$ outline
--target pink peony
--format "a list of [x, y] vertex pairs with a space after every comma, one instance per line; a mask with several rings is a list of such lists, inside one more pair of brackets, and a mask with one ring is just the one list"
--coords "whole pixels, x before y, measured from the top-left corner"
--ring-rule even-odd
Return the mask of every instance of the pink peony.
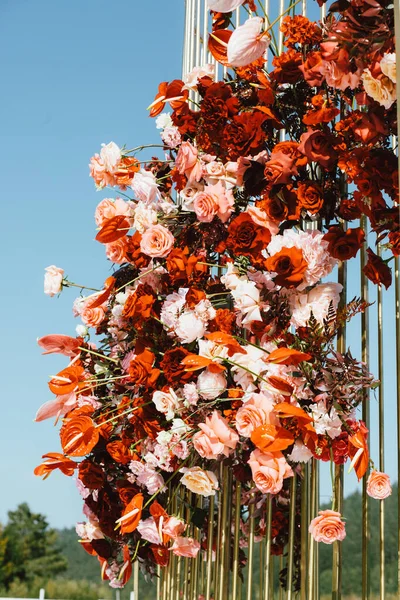
[[150, 227], [143, 233], [140, 245], [141, 251], [148, 256], [153, 257], [165, 258], [171, 251], [175, 241], [172, 233], [162, 225], [158, 224]]
[[341, 541], [346, 537], [345, 524], [341, 519], [341, 514], [332, 510], [326, 510], [320, 511], [318, 516], [312, 520], [309, 526], [309, 531], [312, 535], [315, 541], [327, 544], [331, 544], [336, 541]]
[[200, 543], [192, 538], [188, 537], [177, 537], [175, 540], [173, 545], [170, 549], [175, 555], [190, 558], [195, 558], [200, 550]]
[[282, 489], [283, 483], [283, 479], [293, 476], [293, 472], [282, 453], [264, 453], [257, 449], [251, 453], [248, 463], [252, 471], [252, 475], [255, 485], [261, 492], [265, 494], [269, 493], [276, 494]]
[[385, 499], [391, 495], [392, 489], [390, 479], [388, 475], [382, 472], [373, 469], [368, 478], [367, 485], [367, 492], [369, 496], [375, 499], [381, 500]]
[[52, 297], [62, 291], [62, 285], [64, 270], [53, 265], [45, 268], [44, 289], [44, 293]]

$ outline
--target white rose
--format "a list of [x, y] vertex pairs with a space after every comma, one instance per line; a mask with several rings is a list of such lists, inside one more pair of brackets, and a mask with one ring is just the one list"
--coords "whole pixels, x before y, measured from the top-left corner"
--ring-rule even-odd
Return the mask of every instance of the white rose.
[[103, 144], [100, 152], [100, 156], [103, 162], [106, 171], [112, 172], [115, 168], [119, 162], [121, 158], [121, 150], [114, 142], [110, 142], [108, 145]]
[[215, 492], [218, 488], [218, 481], [216, 476], [210, 471], [205, 471], [198, 467], [191, 467], [193, 468], [182, 469], [179, 471], [184, 473], [181, 482], [185, 487], [194, 493], [206, 497], [215, 495]]
[[61, 292], [62, 288], [62, 284], [64, 272], [64, 270], [53, 265], [52, 265], [45, 268], [44, 289], [44, 293], [52, 297], [57, 294]]
[[75, 330], [78, 337], [84, 337], [88, 334], [88, 330], [85, 325], [80, 324], [78, 325], [77, 325]]
[[396, 85], [396, 53], [386, 53], [381, 60], [380, 67], [384, 75], [385, 75]]
[[239, 280], [234, 290], [231, 290], [231, 294], [234, 299], [235, 308], [242, 314], [242, 325], [245, 325], [253, 321], [262, 321], [259, 305], [260, 301], [260, 293], [256, 286], [255, 282], [253, 282], [246, 280]]
[[157, 224], [157, 215], [156, 211], [151, 208], [146, 206], [143, 202], [138, 202], [135, 210], [134, 217], [134, 228], [141, 234], [152, 225]]
[[199, 393], [201, 397], [207, 400], [212, 400], [216, 398], [225, 391], [227, 384], [227, 380], [223, 373], [215, 373], [205, 369], [199, 376], [197, 381], [197, 385]]
[[172, 388], [170, 388], [168, 394], [167, 392], [157, 391], [154, 392], [152, 399], [158, 411], [165, 414], [167, 420], [172, 420], [174, 416], [176, 411], [179, 407], [179, 399]]
[[156, 119], [155, 124], [156, 122], [156, 128], [159, 129], [163, 129], [167, 127], [171, 127], [173, 124], [170, 114], [171, 113], [161, 113]]
[[159, 192], [158, 188], [154, 174], [150, 171], [146, 171], [145, 169], [141, 169], [140, 172], [136, 173], [132, 181], [131, 186], [138, 199], [148, 204], [155, 203], [159, 198]]

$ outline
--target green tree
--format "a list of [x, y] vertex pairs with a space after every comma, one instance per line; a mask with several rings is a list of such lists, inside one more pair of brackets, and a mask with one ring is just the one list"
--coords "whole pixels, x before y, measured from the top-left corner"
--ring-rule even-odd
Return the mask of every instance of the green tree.
[[8, 522], [0, 531], [0, 582], [7, 590], [14, 581], [25, 582], [29, 585], [35, 579], [47, 579], [66, 570], [67, 562], [57, 544], [58, 538], [57, 531], [50, 529], [45, 517], [38, 513], [32, 513], [27, 503], [22, 503], [15, 511], [8, 512]]

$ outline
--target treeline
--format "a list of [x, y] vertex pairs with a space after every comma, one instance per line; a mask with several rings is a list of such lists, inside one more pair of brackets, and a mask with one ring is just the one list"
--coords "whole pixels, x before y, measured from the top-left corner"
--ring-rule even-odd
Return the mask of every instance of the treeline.
[[[9, 513], [8, 522], [0, 528], [0, 597], [38, 597], [40, 588], [45, 587], [47, 598], [75, 600], [112, 600], [116, 592], [100, 581], [100, 569], [98, 561], [86, 553], [78, 542], [74, 528], [59, 530], [51, 529], [43, 515], [32, 513], [27, 504], [23, 504]], [[362, 514], [361, 495], [355, 492], [345, 500], [344, 512], [346, 519], [347, 536], [342, 545], [343, 564], [342, 579], [344, 596], [360, 597], [362, 574]], [[385, 501], [385, 544], [386, 562], [385, 567], [386, 597], [397, 592], [397, 484], [393, 490], [393, 495]], [[379, 591], [379, 501], [369, 500], [369, 511], [371, 524], [368, 561], [372, 595]], [[320, 596], [330, 595], [332, 574], [332, 547], [320, 544]], [[140, 600], [154, 600], [156, 587], [142, 581]], [[253, 576], [255, 584], [254, 598], [258, 598], [259, 565], [257, 560]], [[130, 588], [121, 592], [121, 600], [129, 600]]]

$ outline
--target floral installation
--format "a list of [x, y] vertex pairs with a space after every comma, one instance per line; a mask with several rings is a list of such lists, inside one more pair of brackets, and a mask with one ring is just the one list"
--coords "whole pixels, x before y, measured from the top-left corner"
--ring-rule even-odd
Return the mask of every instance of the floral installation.
[[[171, 492], [181, 486], [204, 500], [204, 508], [220, 487], [219, 468], [223, 461], [242, 485], [240, 548], [246, 547], [249, 504], [254, 503], [256, 540], [266, 533], [266, 498], [272, 497], [272, 553], [282, 555], [288, 540], [289, 482], [312, 458], [340, 465], [348, 461], [359, 480], [369, 471], [368, 494], [382, 500], [392, 492], [388, 476], [375, 470], [368, 451], [368, 431], [356, 410], [377, 384], [365, 365], [336, 347], [344, 324], [368, 305], [360, 298], [344, 301], [335, 273], [342, 263], [355, 257], [373, 234], [384, 248], [385, 258], [368, 246], [365, 276], [378, 285], [391, 285], [390, 259], [400, 253], [397, 158], [390, 142], [396, 131], [396, 85], [392, 6], [388, 0], [351, 0], [332, 4], [324, 22], [312, 22], [300, 15], [282, 17], [283, 52], [278, 54], [273, 25], [252, 0], [209, 0], [213, 24], [208, 49], [220, 64], [230, 67], [225, 81], [214, 81], [214, 65], [198, 66], [183, 80], [161, 83], [149, 110], [161, 134], [162, 158], [139, 161], [140, 147], [128, 150], [111, 141], [90, 160], [90, 173], [98, 190], [111, 189], [95, 210], [97, 238], [115, 269], [99, 291], [70, 282], [56, 266], [46, 268], [45, 291], [50, 297], [73, 285], [83, 290], [72, 306], [79, 321], [75, 337], [51, 334], [38, 340], [45, 353], [61, 353], [70, 360], [65, 369], [50, 379], [49, 387], [55, 398], [39, 408], [36, 419], [59, 418], [62, 453], [47, 453], [35, 473], [46, 477], [56, 468], [68, 476], [76, 475], [87, 521], [76, 526], [84, 548], [100, 560], [103, 576], [114, 587], [123, 587], [132, 573], [131, 561], [138, 560], [144, 573], [155, 575], [157, 566], [167, 566], [171, 554], [191, 558], [207, 551], [207, 513], [189, 506], [189, 520], [171, 512]], [[329, 543], [345, 539], [345, 525], [334, 498], [332, 510], [323, 510], [309, 525], [314, 540]], [[231, 11], [241, 6], [248, 10], [250, 17], [236, 29], [232, 26]], [[299, 588], [299, 542], [296, 538], [296, 584]], [[190, 534], [194, 522], [199, 530], [199, 541]]]

